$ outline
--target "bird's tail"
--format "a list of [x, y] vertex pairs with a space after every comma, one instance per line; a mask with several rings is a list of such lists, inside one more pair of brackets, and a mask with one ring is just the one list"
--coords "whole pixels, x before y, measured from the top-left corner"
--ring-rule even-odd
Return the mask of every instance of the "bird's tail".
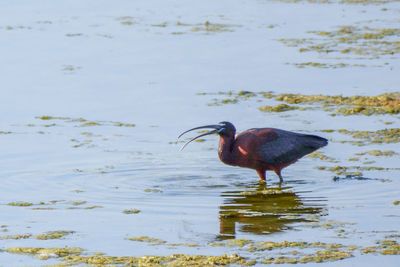
[[307, 146], [317, 149], [325, 146], [328, 144], [328, 140], [322, 137], [321, 137], [314, 135], [304, 135], [306, 136], [302, 137], [306, 139], [306, 142], [305, 142]]

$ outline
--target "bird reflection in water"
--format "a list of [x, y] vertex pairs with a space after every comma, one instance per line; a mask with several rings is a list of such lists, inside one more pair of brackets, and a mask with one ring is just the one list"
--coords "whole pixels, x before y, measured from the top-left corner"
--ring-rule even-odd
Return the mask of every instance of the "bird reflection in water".
[[[288, 187], [282, 188], [283, 187], [268, 188], [264, 185], [249, 187], [246, 191], [229, 191], [221, 193], [224, 198], [224, 203], [220, 208], [219, 216], [220, 224], [220, 232], [219, 239], [228, 239], [235, 238], [236, 231], [240, 231], [257, 234], [268, 234], [291, 229], [290, 224], [298, 222], [305, 222], [307, 215], [319, 215], [323, 210], [325, 205], [305, 200], [301, 198]], [[239, 230], [235, 229], [239, 226]]]

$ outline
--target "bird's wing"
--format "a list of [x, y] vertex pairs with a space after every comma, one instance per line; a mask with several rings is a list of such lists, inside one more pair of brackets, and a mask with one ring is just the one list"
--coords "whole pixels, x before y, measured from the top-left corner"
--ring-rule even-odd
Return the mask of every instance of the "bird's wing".
[[[271, 164], [291, 162], [304, 156], [327, 144], [327, 140], [318, 136], [295, 133], [277, 129], [271, 129], [270, 133], [267, 132], [266, 137], [264, 142], [258, 146], [259, 157], [261, 161]], [[259, 137], [263, 136], [263, 132], [260, 130]]]

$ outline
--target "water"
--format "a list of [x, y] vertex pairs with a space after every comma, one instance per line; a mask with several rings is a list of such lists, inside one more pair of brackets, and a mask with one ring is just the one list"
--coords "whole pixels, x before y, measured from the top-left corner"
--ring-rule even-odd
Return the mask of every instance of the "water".
[[[239, 247], [209, 246], [214, 242], [233, 238], [277, 242], [282, 240], [350, 244], [364, 247], [373, 245], [390, 234], [399, 234], [399, 207], [392, 203], [399, 199], [399, 170], [379, 171], [363, 171], [363, 179], [333, 179], [335, 173], [318, 170], [316, 166], [359, 165], [363, 163], [347, 161], [357, 153], [374, 149], [398, 151], [398, 144], [378, 144], [361, 147], [337, 142], [353, 138], [337, 133], [321, 133], [323, 129], [375, 130], [400, 127], [399, 115], [332, 117], [320, 110], [292, 111], [285, 113], [263, 113], [256, 108], [275, 101], [258, 98], [229, 105], [209, 106], [215, 98], [224, 98], [213, 93], [241, 90], [312, 94], [374, 95], [398, 90], [398, 54], [382, 56], [374, 59], [313, 53], [299, 53], [297, 47], [288, 47], [277, 40], [284, 38], [316, 38], [306, 31], [332, 31], [343, 25], [398, 28], [400, 4], [369, 5], [286, 3], [275, 1], [205, 1], [188, 3], [184, 1], [121, 1], [35, 1], [3, 1], [0, 5], [1, 76], [0, 169], [0, 223], [7, 231], [0, 235], [32, 234], [31, 239], [1, 239], [0, 250], [15, 247], [58, 247], [73, 246], [85, 248], [88, 254], [99, 251], [112, 256], [168, 255], [176, 253], [215, 255], [237, 253], [260, 263], [270, 252], [252, 253]], [[223, 165], [217, 157], [217, 136], [208, 136], [205, 142], [191, 144], [181, 153], [176, 138], [185, 129], [230, 120], [240, 132], [252, 127], [273, 127], [322, 135], [330, 138], [330, 144], [320, 151], [340, 162], [334, 164], [308, 157], [283, 170], [285, 194], [263, 195], [256, 193], [265, 189], [255, 171]], [[376, 254], [364, 254], [357, 250], [353, 257], [335, 263], [344, 266], [356, 265], [371, 266], [384, 262], [386, 266], [396, 266], [398, 257]], [[0, 266], [45, 265], [62, 261], [53, 257], [47, 260], [0, 251]], [[343, 61], [348, 64], [365, 64], [365, 67], [323, 68], [296, 68], [292, 63], [307, 62], [325, 62], [336, 64]], [[391, 157], [368, 157], [376, 167], [399, 168], [399, 154]], [[35, 235], [58, 230], [75, 231], [61, 239], [37, 240]], [[139, 235], [166, 240], [167, 244], [157, 245], [128, 240]], [[279, 188], [278, 179], [273, 173], [267, 173], [267, 188]], [[205, 31], [207, 22], [227, 25], [214, 31]], [[25, 208], [6, 204], [21, 201], [35, 204]], [[195, 243], [196, 247], [167, 245], [172, 243]], [[124, 214], [124, 209], [140, 209], [139, 214]], [[135, 124], [135, 128], [121, 126], [117, 122]], [[62, 117], [44, 121], [41, 116]], [[97, 125], [84, 126], [89, 120]], [[320, 226], [331, 222], [332, 228]]]

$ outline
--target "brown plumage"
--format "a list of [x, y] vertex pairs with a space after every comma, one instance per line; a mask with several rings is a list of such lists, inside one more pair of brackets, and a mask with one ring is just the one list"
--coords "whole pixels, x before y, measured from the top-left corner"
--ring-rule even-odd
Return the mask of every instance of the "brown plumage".
[[270, 169], [277, 174], [282, 182], [281, 170], [286, 167], [295, 162], [300, 158], [328, 144], [327, 139], [314, 135], [301, 134], [273, 128], [255, 128], [247, 130], [235, 136], [236, 130], [233, 124], [229, 122], [220, 122], [219, 124], [196, 127], [182, 133], [179, 137], [188, 132], [194, 130], [208, 128], [212, 128], [213, 130], [195, 137], [188, 141], [182, 148], [197, 138], [214, 133], [220, 136], [218, 155], [222, 162], [229, 165], [250, 168], [256, 170], [261, 180], [265, 180], [266, 177], [265, 172]]

